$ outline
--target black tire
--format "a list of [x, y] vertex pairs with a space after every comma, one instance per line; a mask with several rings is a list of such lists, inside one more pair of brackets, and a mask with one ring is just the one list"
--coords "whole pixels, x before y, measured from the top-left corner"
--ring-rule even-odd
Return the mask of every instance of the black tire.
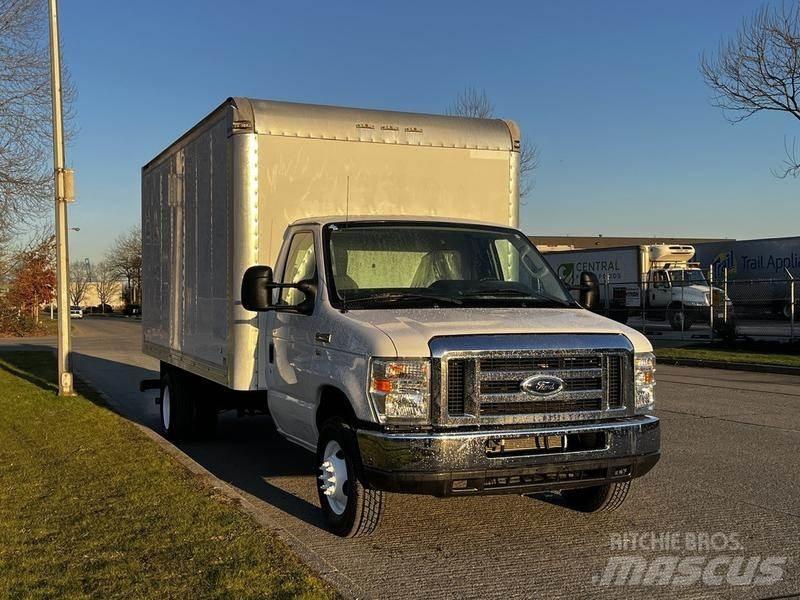
[[[319, 477], [315, 480], [323, 516], [330, 530], [337, 535], [350, 538], [370, 535], [376, 530], [384, 507], [384, 495], [382, 491], [368, 488], [363, 482], [359, 455], [355, 436], [351, 428], [340, 419], [334, 418], [325, 422], [321, 428], [317, 451], [317, 461]], [[343, 462], [346, 468], [346, 480], [339, 489], [334, 482], [328, 489], [336, 492], [329, 495], [325, 492], [326, 485], [325, 478], [333, 474], [326, 469], [326, 451], [337, 446], [339, 451], [334, 455], [339, 459], [338, 464]], [[337, 472], [332, 465], [328, 467]]]
[[191, 399], [191, 394], [184, 374], [172, 369], [168, 369], [162, 378], [160, 411], [162, 431], [168, 439], [176, 441], [184, 440], [191, 437], [193, 409]]
[[198, 440], [208, 439], [214, 436], [217, 422], [217, 409], [213, 398], [204, 394], [203, 380], [189, 373], [175, 369], [168, 369], [162, 379], [161, 422], [162, 430], [167, 438], [175, 441]]
[[672, 329], [676, 331], [686, 331], [690, 329], [693, 323], [690, 316], [683, 307], [679, 306], [677, 307], [671, 307], [667, 309], [666, 317]]
[[[783, 317], [787, 320], [791, 320], [792, 312], [792, 306], [791, 302], [785, 304], [782, 308], [781, 312]], [[797, 317], [797, 313], [795, 316]]]
[[192, 423], [191, 440], [206, 440], [214, 437], [216, 430], [218, 413], [215, 396], [220, 391], [218, 386], [192, 374], [183, 373], [188, 380], [188, 386], [190, 390], [192, 413]]
[[563, 491], [562, 496], [565, 505], [577, 511], [590, 513], [601, 512], [610, 512], [619, 508], [627, 496], [630, 486], [630, 481], [626, 481], [584, 488]]

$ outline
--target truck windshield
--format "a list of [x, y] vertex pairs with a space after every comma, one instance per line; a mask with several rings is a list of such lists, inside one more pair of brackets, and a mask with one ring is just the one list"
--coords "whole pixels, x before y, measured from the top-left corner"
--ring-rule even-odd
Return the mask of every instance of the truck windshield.
[[674, 286], [697, 285], [707, 285], [707, 282], [703, 273], [700, 269], [673, 269], [669, 271], [671, 281]]
[[569, 293], [528, 239], [515, 231], [507, 229], [420, 223], [350, 223], [330, 225], [327, 230], [326, 268], [328, 272], [330, 297], [334, 306], [351, 308], [471, 306], [578, 307]]

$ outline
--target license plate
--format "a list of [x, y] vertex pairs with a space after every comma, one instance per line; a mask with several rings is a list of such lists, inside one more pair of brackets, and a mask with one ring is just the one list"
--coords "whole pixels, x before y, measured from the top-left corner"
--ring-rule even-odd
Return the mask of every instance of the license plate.
[[560, 450], [566, 448], [566, 436], [562, 435], [538, 435], [534, 436], [507, 438], [500, 438], [487, 441], [486, 449], [488, 454], [497, 454], [527, 451]]

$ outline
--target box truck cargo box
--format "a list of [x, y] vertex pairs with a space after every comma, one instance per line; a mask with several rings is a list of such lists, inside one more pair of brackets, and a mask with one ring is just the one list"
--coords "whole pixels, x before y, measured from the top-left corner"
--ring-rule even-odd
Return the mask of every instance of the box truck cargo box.
[[149, 354], [199, 373], [226, 386], [241, 390], [256, 389], [256, 329], [252, 317], [240, 307], [239, 288], [245, 268], [256, 263], [274, 265], [288, 224], [305, 217], [332, 215], [414, 215], [445, 218], [467, 218], [509, 226], [518, 224], [518, 132], [512, 122], [299, 104], [232, 97], [142, 168], [143, 278], [146, 309], [143, 313], [144, 348]]

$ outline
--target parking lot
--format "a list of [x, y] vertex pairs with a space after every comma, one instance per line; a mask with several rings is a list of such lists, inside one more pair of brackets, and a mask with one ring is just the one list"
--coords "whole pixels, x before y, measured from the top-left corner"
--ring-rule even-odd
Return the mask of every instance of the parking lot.
[[[324, 531], [318, 511], [312, 456], [274, 435], [268, 418], [222, 418], [216, 441], [181, 445], [181, 449], [217, 477], [239, 488], [288, 543], [315, 557], [315, 565], [332, 579], [346, 595], [381, 598], [587, 597], [787, 598], [800, 593], [800, 463], [797, 452], [800, 440], [800, 381], [792, 376], [660, 366], [658, 370], [657, 413], [662, 419], [662, 460], [648, 476], [635, 482], [624, 508], [602, 517], [574, 513], [548, 500], [513, 495], [451, 499], [390, 495], [382, 526], [372, 538], [344, 541]], [[138, 380], [157, 376], [158, 363], [140, 353], [140, 323], [126, 319], [88, 318], [76, 323], [73, 344], [76, 372], [110, 397], [115, 411], [150, 428], [158, 429], [158, 410], [151, 393], [138, 393]], [[631, 587], [631, 578], [609, 578], [610, 556], [634, 559], [648, 565], [666, 555], [666, 564], [694, 555], [703, 567], [717, 561], [699, 581], [684, 586], [669, 578]], [[756, 557], [759, 562], [771, 556], [781, 572], [778, 580], [759, 587], [746, 577], [746, 564]], [[705, 537], [715, 543], [693, 547], [685, 541]], [[730, 577], [729, 566], [738, 564], [740, 578]], [[19, 343], [0, 341], [0, 351]], [[664, 546], [664, 539], [680, 540]]]
[[[711, 329], [707, 323], [694, 323], [688, 330], [680, 331], [673, 330], [669, 324], [663, 321], [644, 320], [637, 316], [632, 316], [626, 321], [627, 325], [644, 333], [655, 342], [674, 342], [679, 341], [703, 343], [712, 341]], [[793, 325], [787, 320], [776, 318], [772, 319], [737, 319], [735, 323], [736, 335], [740, 338], [747, 338], [757, 340], [786, 341], [800, 339], [800, 323]], [[719, 339], [718, 332], [714, 338]]]

